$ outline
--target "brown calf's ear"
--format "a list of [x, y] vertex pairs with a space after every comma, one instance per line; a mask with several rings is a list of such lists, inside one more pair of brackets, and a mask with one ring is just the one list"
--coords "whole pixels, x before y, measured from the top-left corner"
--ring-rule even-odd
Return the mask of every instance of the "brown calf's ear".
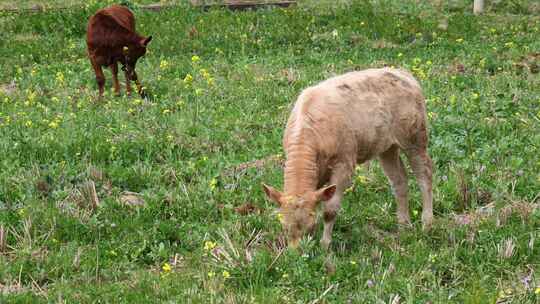
[[282, 193], [272, 187], [265, 184], [262, 184], [264, 191], [267, 197], [281, 206], [281, 202], [280, 200], [282, 196]]
[[140, 46], [146, 47], [152, 39], [152, 36], [149, 36], [141, 40], [140, 44], [142, 45]]
[[317, 190], [317, 194], [318, 200], [324, 201], [328, 201], [329, 200], [334, 196], [337, 186], [334, 184]]

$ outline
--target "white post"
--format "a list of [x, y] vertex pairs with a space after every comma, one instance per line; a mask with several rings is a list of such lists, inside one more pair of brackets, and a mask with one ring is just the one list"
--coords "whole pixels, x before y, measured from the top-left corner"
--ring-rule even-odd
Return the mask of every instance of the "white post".
[[476, 15], [482, 14], [484, 10], [484, 0], [474, 0], [473, 13]]

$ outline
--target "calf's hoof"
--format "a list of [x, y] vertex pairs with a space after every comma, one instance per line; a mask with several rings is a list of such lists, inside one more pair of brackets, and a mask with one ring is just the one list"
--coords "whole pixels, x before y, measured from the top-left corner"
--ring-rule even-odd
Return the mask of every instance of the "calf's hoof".
[[411, 221], [409, 216], [404, 216], [402, 217], [398, 216], [398, 226], [401, 228], [407, 229], [412, 227]]
[[321, 247], [326, 251], [328, 251], [331, 241], [332, 240], [328, 239], [322, 238], [320, 242]]
[[426, 230], [426, 232], [431, 230], [433, 223], [433, 214], [431, 213], [423, 213], [422, 216], [422, 227], [425, 232]]

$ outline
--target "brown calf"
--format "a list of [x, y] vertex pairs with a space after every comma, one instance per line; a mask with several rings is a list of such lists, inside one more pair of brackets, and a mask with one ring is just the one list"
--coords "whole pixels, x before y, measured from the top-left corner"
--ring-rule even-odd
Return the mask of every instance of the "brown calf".
[[316, 207], [323, 201], [324, 230], [321, 245], [327, 249], [330, 243], [332, 231], [345, 189], [349, 186], [355, 166], [374, 158], [379, 158], [383, 169], [391, 184], [397, 201], [397, 219], [399, 224], [410, 225], [407, 177], [405, 167], [400, 158], [400, 151], [406, 155], [419, 184], [423, 202], [422, 221], [425, 229], [429, 229], [433, 222], [432, 199], [432, 163], [427, 151], [428, 137], [425, 102], [419, 83], [407, 71], [385, 68], [353, 72], [332, 78], [305, 90], [301, 93], [289, 118], [283, 141], [287, 158], [284, 170], [284, 192], [279, 191], [264, 184], [264, 191], [269, 198], [278, 203], [282, 217], [282, 224], [288, 235], [289, 245], [295, 247], [304, 233], [312, 231], [316, 223]]
[[122, 64], [126, 79], [126, 90], [128, 95], [131, 95], [130, 80], [135, 81], [139, 94], [144, 98], [144, 93], [135, 71], [135, 66], [138, 59], [146, 53], [146, 48], [153, 36], [145, 37], [141, 36], [135, 32], [135, 21], [133, 13], [126, 7], [118, 5], [114, 5], [97, 11], [89, 20], [87, 30], [87, 40], [88, 54], [93, 68], [95, 72], [96, 78], [99, 88], [99, 96], [103, 97], [105, 78], [102, 69], [103, 66], [109, 66], [112, 72], [114, 89], [117, 96], [120, 92], [120, 86], [118, 80], [118, 61]]

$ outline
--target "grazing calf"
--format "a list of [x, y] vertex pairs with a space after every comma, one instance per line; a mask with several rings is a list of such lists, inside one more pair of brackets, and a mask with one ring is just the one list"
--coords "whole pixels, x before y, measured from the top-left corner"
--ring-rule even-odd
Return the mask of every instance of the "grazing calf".
[[138, 59], [146, 53], [146, 48], [153, 36], [145, 37], [141, 36], [135, 32], [135, 21], [133, 13], [126, 7], [118, 5], [114, 5], [97, 11], [89, 20], [87, 30], [87, 40], [88, 54], [95, 73], [99, 89], [99, 96], [103, 97], [105, 78], [103, 73], [102, 66], [109, 66], [112, 72], [114, 89], [117, 96], [120, 92], [120, 86], [118, 80], [118, 68], [117, 63], [120, 62], [125, 73], [127, 94], [131, 96], [131, 91], [130, 80], [135, 81], [139, 94], [144, 97], [142, 87], [135, 71], [135, 66]]
[[382, 167], [392, 186], [397, 200], [397, 218], [399, 224], [410, 225], [406, 171], [399, 154], [402, 150], [408, 158], [422, 193], [423, 206], [422, 219], [424, 229], [430, 229], [433, 220], [432, 203], [432, 163], [427, 151], [428, 137], [424, 97], [417, 81], [407, 72], [396, 69], [384, 68], [352, 72], [329, 79], [315, 86], [306, 89], [300, 94], [288, 121], [283, 141], [286, 158], [284, 173], [284, 193], [263, 184], [266, 195], [280, 206], [283, 228], [288, 233], [289, 246], [296, 247], [302, 235], [313, 230], [316, 223], [316, 209], [319, 201], [323, 201], [324, 230], [321, 245], [327, 250], [331, 240], [331, 234], [344, 192], [349, 185], [355, 166], [376, 157], [381, 161]]

